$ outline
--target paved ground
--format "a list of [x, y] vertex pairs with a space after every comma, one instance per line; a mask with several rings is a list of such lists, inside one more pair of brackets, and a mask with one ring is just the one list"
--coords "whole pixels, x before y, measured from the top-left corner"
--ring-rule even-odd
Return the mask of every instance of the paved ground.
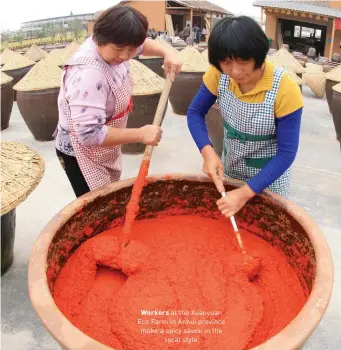
[[[332, 118], [328, 111], [326, 100], [320, 100], [314, 97], [308, 88], [304, 88], [303, 92], [306, 106], [304, 112], [300, 148], [294, 169], [292, 199], [304, 208], [318, 222], [328, 241], [333, 255], [335, 272], [334, 292], [327, 313], [315, 332], [303, 348], [306, 350], [336, 350], [341, 348], [341, 217], [340, 213], [341, 203], [341, 155], [339, 145], [336, 141]], [[15, 246], [15, 261], [10, 271], [2, 279], [2, 292], [1, 349], [6, 350], [59, 350], [58, 345], [45, 331], [31, 307], [27, 289], [27, 264], [30, 252], [36, 238], [43, 227], [57, 212], [74, 199], [72, 190], [55, 156], [53, 142], [44, 143], [36, 142], [24, 123], [17, 106], [14, 105], [9, 129], [1, 133], [2, 139], [23, 142], [39, 152], [46, 162], [46, 173], [41, 183], [26, 201], [17, 208], [17, 224]], [[164, 139], [154, 154], [150, 174], [172, 172], [201, 172], [201, 158], [188, 132], [185, 117], [168, 112], [164, 124]], [[124, 156], [124, 167], [123, 178], [136, 176], [141, 156]]]

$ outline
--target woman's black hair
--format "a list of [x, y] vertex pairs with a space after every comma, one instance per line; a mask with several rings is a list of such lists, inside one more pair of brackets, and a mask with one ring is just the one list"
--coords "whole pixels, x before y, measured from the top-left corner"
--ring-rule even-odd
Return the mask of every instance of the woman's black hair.
[[228, 58], [233, 59], [231, 60], [238, 58], [244, 60], [248, 60], [252, 58], [255, 60], [255, 69], [260, 68], [264, 63], [267, 53], [269, 50], [269, 42], [265, 34], [256, 21], [246, 16], [239, 16], [237, 17], [227, 17], [219, 21], [214, 27], [208, 41], [209, 62], [221, 71], [220, 63]]
[[96, 42], [99, 46], [111, 43], [120, 46], [129, 46], [138, 47], [143, 44], [147, 36], [148, 26], [148, 20], [144, 15], [137, 10], [131, 7], [118, 5], [110, 8], [103, 12], [95, 22], [93, 35]]

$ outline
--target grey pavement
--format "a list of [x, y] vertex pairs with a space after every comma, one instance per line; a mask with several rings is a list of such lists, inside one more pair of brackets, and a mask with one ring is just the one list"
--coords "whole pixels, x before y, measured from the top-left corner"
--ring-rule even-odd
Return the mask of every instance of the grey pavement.
[[[42, 326], [30, 304], [27, 285], [27, 268], [29, 256], [35, 240], [46, 223], [60, 210], [74, 199], [73, 191], [55, 155], [53, 142], [36, 142], [23, 120], [15, 102], [9, 128], [1, 132], [2, 139], [22, 142], [34, 149], [44, 158], [46, 166], [45, 175], [37, 188], [17, 209], [15, 248], [15, 258], [12, 268], [1, 279], [1, 350], [56, 350], [60, 348]], [[341, 154], [339, 144], [336, 140], [332, 117], [329, 113], [326, 100], [316, 98], [308, 88], [304, 87], [303, 92], [305, 103], [299, 152], [294, 167], [292, 199], [306, 210], [320, 226], [331, 248], [334, 263], [335, 279], [333, 294], [328, 310], [316, 330], [304, 346], [304, 350], [341, 350]], [[154, 152], [150, 172], [152, 174], [183, 172], [190, 173], [201, 173], [201, 157], [187, 129], [186, 118], [172, 113], [170, 106], [163, 124], [164, 134], [163, 140]], [[142, 155], [124, 155], [123, 164], [123, 178], [136, 177]]]

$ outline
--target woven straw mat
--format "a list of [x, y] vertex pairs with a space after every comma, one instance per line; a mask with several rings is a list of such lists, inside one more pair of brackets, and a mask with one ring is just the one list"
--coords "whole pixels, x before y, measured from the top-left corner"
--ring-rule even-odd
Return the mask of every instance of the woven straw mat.
[[272, 62], [276, 65], [278, 65], [284, 67], [284, 68], [297, 74], [301, 74], [305, 72], [304, 68], [293, 55], [290, 54], [288, 50], [283, 47], [275, 53], [268, 57], [268, 60]]
[[15, 52], [7, 48], [6, 48], [1, 55], [0, 59], [1, 65], [2, 65], [6, 64], [9, 58], [14, 54], [15, 54]]
[[2, 72], [1, 73], [1, 85], [7, 84], [8, 83], [12, 81], [13, 79], [13, 78]]
[[341, 82], [341, 65], [329, 71], [326, 75], [326, 79], [333, 80], [331, 81]]
[[325, 73], [321, 72], [310, 72], [303, 74], [303, 80], [306, 85], [310, 88], [317, 97], [322, 98], [324, 97], [325, 91], [326, 80]]
[[45, 167], [43, 159], [34, 151], [28, 147], [26, 145], [14, 142], [1, 142], [1, 215], [3, 215], [15, 208], [27, 198], [30, 193], [34, 190], [39, 183], [44, 173]]
[[32, 45], [29, 49], [25, 54], [25, 56], [34, 61], [38, 61], [42, 59], [47, 56], [47, 52], [35, 45]]
[[164, 79], [144, 65], [136, 60], [132, 59], [130, 62], [130, 66], [133, 82], [133, 96], [138, 96], [149, 95], [159, 93], [161, 93], [164, 85], [165, 79]]
[[341, 83], [335, 85], [331, 88], [336, 92], [337, 92], [341, 94]]
[[29, 91], [42, 90], [54, 88], [59, 88], [61, 84], [62, 69], [50, 63], [48, 63], [43, 60], [35, 65], [18, 83], [13, 86], [13, 89], [17, 91]]
[[24, 56], [17, 53], [13, 53], [15, 54], [11, 55], [6, 63], [2, 68], [2, 71], [7, 71], [19, 69], [31, 66], [35, 64], [35, 62], [28, 58]]
[[179, 53], [179, 57], [182, 62], [182, 67], [181, 72], [206, 72], [209, 67], [209, 64], [201, 53], [196, 49], [192, 47], [188, 46]]

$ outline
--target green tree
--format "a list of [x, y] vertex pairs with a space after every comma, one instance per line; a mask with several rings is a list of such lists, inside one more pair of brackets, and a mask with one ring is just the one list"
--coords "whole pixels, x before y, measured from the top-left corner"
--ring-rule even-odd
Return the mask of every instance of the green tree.
[[9, 42], [10, 38], [10, 36], [9, 32], [5, 31], [6, 32], [2, 32], [1, 35], [1, 44]]
[[83, 29], [83, 25], [81, 20], [76, 18], [72, 20], [71, 24], [71, 28], [73, 36], [77, 41], [80, 37]]
[[20, 45], [21, 46], [22, 46], [24, 39], [24, 35], [22, 31], [19, 31], [15, 34], [14, 39], [16, 43], [17, 41]]
[[40, 39], [40, 43], [42, 43], [42, 39], [46, 37], [46, 36], [45, 32], [46, 33], [43, 29], [37, 33], [37, 37]]

